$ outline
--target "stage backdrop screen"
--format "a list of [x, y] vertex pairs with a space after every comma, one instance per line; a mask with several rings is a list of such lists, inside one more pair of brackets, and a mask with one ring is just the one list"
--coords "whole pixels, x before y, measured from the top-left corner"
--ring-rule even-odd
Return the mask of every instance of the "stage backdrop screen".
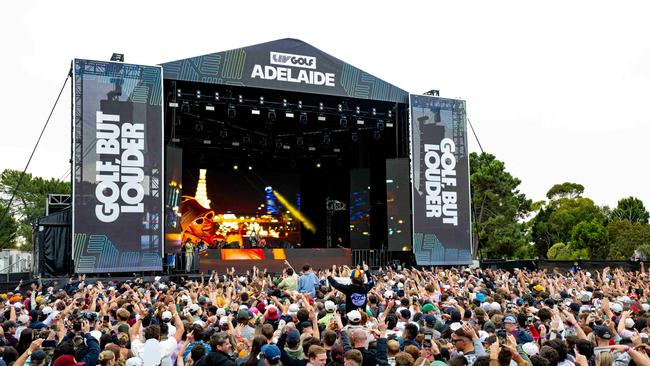
[[410, 95], [411, 149], [413, 249], [418, 265], [447, 265], [470, 264], [472, 259], [471, 241], [469, 175], [466, 127], [465, 101], [426, 96]]
[[75, 59], [74, 64], [74, 116], [73, 253], [75, 273], [133, 272], [162, 270], [163, 215], [162, 184], [163, 160], [162, 71], [160, 67]]

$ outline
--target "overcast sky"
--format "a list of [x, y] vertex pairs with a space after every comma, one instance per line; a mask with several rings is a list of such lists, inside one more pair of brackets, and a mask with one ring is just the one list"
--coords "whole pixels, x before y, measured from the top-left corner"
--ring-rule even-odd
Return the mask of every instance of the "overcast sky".
[[[0, 168], [22, 169], [66, 75], [72, 58], [108, 59], [113, 51], [125, 53], [127, 63], [153, 64], [290, 37], [297, 38], [415, 94], [438, 88], [445, 97], [459, 97], [467, 101], [468, 115], [485, 150], [505, 162], [508, 170], [522, 180], [521, 190], [533, 199], [541, 199], [553, 184], [566, 181], [582, 183], [586, 188], [585, 195], [602, 205], [615, 206], [619, 198], [634, 195], [650, 207], [650, 34], [649, 7], [645, 2], [549, 1], [540, 2], [510, 1], [385, 2], [355, 1], [155, 1], [14, 1], [4, 4], [0, 20], [0, 39], [2, 44], [0, 98], [2, 129], [0, 136]], [[65, 178], [70, 152], [70, 89], [66, 89], [28, 172], [46, 177]], [[470, 150], [478, 151], [476, 140], [470, 135]]]

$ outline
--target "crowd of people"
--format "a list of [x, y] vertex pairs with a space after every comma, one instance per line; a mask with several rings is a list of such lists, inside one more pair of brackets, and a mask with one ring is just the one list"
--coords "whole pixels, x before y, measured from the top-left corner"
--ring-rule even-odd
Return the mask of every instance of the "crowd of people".
[[650, 366], [648, 281], [650, 277], [645, 271], [631, 272], [606, 268], [602, 272], [572, 271], [509, 271], [460, 267], [419, 269], [385, 268], [369, 271], [367, 266], [319, 269], [304, 265], [299, 273], [288, 264], [281, 276], [255, 268], [246, 273], [211, 273], [193, 281], [183, 278], [175, 283], [158, 277], [149, 281], [136, 278], [124, 282], [87, 280], [84, 276], [75, 277], [64, 284], [32, 282], [0, 296], [4, 306], [0, 331], [0, 366], [97, 366], [272, 366], [527, 366]]

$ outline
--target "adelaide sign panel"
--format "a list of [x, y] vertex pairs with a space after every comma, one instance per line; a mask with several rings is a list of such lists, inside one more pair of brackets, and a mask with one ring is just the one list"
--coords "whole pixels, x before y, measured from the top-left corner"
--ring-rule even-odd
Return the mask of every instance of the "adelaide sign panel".
[[75, 59], [74, 64], [74, 122], [73, 245], [74, 272], [81, 273], [156, 271], [162, 269], [162, 185], [163, 159], [162, 72], [161, 67]]
[[465, 101], [427, 96], [410, 95], [412, 199], [413, 219], [413, 249], [418, 265], [447, 265], [470, 264], [472, 259], [471, 237], [469, 175], [465, 105]]

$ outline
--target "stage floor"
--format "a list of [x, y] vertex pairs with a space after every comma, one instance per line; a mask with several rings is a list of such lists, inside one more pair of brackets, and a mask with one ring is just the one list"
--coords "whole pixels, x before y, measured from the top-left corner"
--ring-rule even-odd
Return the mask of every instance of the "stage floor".
[[237, 273], [245, 272], [255, 266], [261, 269], [266, 269], [270, 272], [279, 273], [286, 267], [285, 259], [296, 269], [300, 269], [305, 264], [309, 264], [316, 270], [329, 267], [335, 264], [339, 266], [345, 265], [352, 266], [352, 253], [350, 248], [311, 248], [309, 249], [208, 249], [199, 255], [199, 272], [208, 273], [214, 270], [221, 273], [227, 269], [234, 267]]

